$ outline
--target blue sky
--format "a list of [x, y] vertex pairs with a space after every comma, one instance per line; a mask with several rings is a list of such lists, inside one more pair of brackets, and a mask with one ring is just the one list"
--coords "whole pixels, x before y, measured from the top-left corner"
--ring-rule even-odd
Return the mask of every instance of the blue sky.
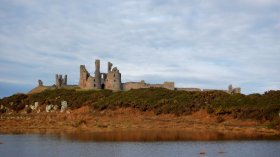
[[81, 1], [37, 0], [0, 0], [0, 97], [7, 96], [17, 92], [27, 92], [37, 85], [37, 80], [41, 79], [47, 85], [54, 84], [55, 73], [68, 74], [69, 84], [78, 84], [80, 64], [85, 64], [88, 70], [93, 73], [94, 67], [94, 60], [98, 57], [101, 61], [102, 70], [106, 72], [106, 62], [110, 61], [121, 70], [123, 82], [144, 80], [150, 83], [160, 83], [166, 81], [174, 81], [176, 86], [183, 87], [215, 88], [226, 89], [229, 83], [241, 87], [243, 93], [262, 93], [267, 90], [280, 88], [280, 0], [274, 0], [147, 0], [85, 0]]

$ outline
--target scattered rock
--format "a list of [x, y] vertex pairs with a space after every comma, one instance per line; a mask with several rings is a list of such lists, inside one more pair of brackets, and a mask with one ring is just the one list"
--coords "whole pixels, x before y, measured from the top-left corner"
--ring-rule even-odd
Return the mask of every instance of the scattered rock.
[[55, 105], [54, 104], [52, 112], [56, 111], [58, 108], [58, 107], [59, 106]]
[[50, 105], [46, 105], [46, 112], [51, 112], [51, 111], [53, 107], [53, 105], [51, 103]]
[[204, 155], [208, 153], [205, 152], [201, 152], [198, 154]]
[[37, 110], [37, 109], [39, 105], [39, 103], [37, 102], [35, 102], [34, 105], [30, 105], [30, 108], [33, 110]]
[[67, 107], [67, 101], [62, 101], [61, 104], [61, 108], [60, 112], [62, 112], [66, 111]]
[[57, 110], [58, 108], [58, 106], [57, 105], [49, 104], [50, 105], [46, 105], [46, 112], [53, 112]]

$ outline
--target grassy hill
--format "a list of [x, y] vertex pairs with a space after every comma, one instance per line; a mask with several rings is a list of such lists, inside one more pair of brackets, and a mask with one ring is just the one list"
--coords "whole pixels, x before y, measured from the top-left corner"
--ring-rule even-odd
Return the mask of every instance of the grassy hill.
[[[227, 115], [231, 115], [236, 118], [241, 119], [252, 119], [260, 121], [277, 121], [274, 123], [279, 123], [280, 101], [280, 91], [269, 91], [262, 94], [250, 94], [252, 95], [234, 94], [231, 95], [224, 92], [215, 91], [209, 92], [196, 92], [174, 91], [158, 88], [150, 88], [148, 89], [140, 89], [121, 92], [114, 92], [107, 90], [89, 90], [65, 89], [46, 90], [40, 93], [28, 95], [22, 94], [18, 94], [7, 97], [0, 100], [0, 104], [15, 111], [19, 111], [24, 109], [25, 105], [33, 104], [37, 101], [41, 105], [53, 104], [60, 106], [60, 102], [65, 99], [68, 103], [68, 106], [72, 109], [78, 108], [84, 105], [89, 105], [94, 109], [100, 110], [131, 107], [132, 108], [136, 108], [142, 111], [153, 111], [157, 114], [163, 114], [187, 115], [202, 109], [206, 110], [210, 114], [220, 116]], [[2, 108], [1, 113], [6, 112]]]

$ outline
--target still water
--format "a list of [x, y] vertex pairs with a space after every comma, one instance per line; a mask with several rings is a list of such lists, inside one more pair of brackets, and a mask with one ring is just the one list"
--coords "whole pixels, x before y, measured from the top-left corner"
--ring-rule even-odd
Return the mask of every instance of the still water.
[[177, 141], [141, 141], [137, 142], [127, 141], [110, 141], [108, 140], [104, 141], [89, 139], [91, 138], [85, 140], [66, 135], [38, 134], [15, 134], [17, 135], [2, 134], [0, 137], [0, 156], [3, 157], [74, 157], [84, 156], [99, 157], [174, 157], [186, 157], [188, 156], [193, 157], [197, 156], [198, 157], [280, 157], [280, 140], [219, 140], [201, 141], [197, 140]]

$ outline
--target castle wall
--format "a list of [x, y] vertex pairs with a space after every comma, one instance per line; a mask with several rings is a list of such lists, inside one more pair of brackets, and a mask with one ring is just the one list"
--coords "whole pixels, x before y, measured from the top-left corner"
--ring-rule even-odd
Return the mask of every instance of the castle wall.
[[192, 92], [193, 91], [199, 91], [200, 93], [201, 89], [197, 88], [175, 88], [175, 90], [180, 91], [188, 91]]
[[80, 77], [79, 84], [80, 88], [87, 88], [87, 80], [90, 75], [89, 74], [87, 70], [86, 69], [85, 65], [80, 65]]
[[95, 78], [91, 76], [90, 75], [87, 79], [86, 83], [86, 87], [84, 88], [91, 89], [96, 89], [95, 80], [94, 82]]
[[238, 88], [234, 88], [232, 93], [236, 93], [240, 94], [241, 92], [241, 88], [237, 87]]
[[139, 82], [129, 82], [123, 83], [122, 87], [123, 85], [123, 90], [126, 91], [133, 89], [148, 88], [150, 88], [150, 86], [149, 86], [143, 81]]
[[148, 84], [143, 81], [139, 82], [131, 82], [123, 83], [123, 90], [126, 91], [133, 89], [149, 88], [164, 88], [172, 90], [176, 89], [174, 87], [174, 82], [165, 82], [162, 84]]
[[207, 89], [191, 88], [175, 88], [175, 90], [182, 91], [201, 91], [205, 92], [214, 91], [220, 91], [225, 92], [230, 94], [237, 93], [241, 93], [241, 88], [233, 88], [232, 85], [229, 85], [228, 88], [228, 90], [216, 89]]
[[163, 88], [165, 88], [171, 90], [175, 90], [175, 83], [173, 82], [164, 82], [163, 84]]
[[215, 91], [222, 91], [228, 93], [228, 90], [224, 90], [216, 89], [205, 89], [201, 90], [204, 92]]

